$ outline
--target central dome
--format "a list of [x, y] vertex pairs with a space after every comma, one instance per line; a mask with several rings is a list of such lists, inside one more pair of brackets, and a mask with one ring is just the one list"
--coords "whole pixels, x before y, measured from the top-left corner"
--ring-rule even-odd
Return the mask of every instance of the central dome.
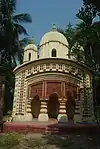
[[49, 42], [59, 42], [67, 46], [68, 46], [68, 42], [65, 36], [59, 32], [58, 33], [57, 29], [55, 25], [53, 25], [52, 31], [46, 33], [42, 38], [40, 42], [40, 46], [41, 46]]

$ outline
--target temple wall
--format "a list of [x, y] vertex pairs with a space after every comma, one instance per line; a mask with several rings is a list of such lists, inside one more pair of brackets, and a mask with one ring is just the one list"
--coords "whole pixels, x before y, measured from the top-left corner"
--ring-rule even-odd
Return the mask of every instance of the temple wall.
[[[72, 95], [75, 101], [76, 105], [74, 119], [75, 122], [87, 121], [91, 121], [92, 119], [89, 115], [92, 111], [93, 114], [93, 106], [92, 85], [92, 76], [90, 72], [84, 68], [84, 73], [83, 71], [81, 67], [81, 66], [74, 64], [76, 63], [70, 62], [66, 63], [62, 62], [64, 64], [61, 64], [61, 62], [55, 60], [54, 60], [49, 61], [49, 63], [44, 61], [40, 62], [34, 62], [37, 64], [32, 65], [32, 63], [28, 65], [21, 68], [17, 68], [15, 71], [15, 79], [16, 77], [15, 84], [15, 92], [14, 97], [13, 112], [13, 116], [15, 121], [20, 120], [24, 121], [32, 120], [31, 103], [32, 100], [35, 95], [39, 96], [41, 102], [40, 115], [45, 115], [44, 118], [46, 120], [48, 119], [47, 115], [47, 102], [51, 93], [57, 93], [58, 95], [60, 106], [59, 112], [60, 116], [62, 114], [66, 115], [65, 109], [66, 111], [66, 106], [65, 104], [68, 98], [68, 91]], [[87, 99], [87, 103], [88, 115], [84, 119], [84, 111], [86, 111], [86, 106], [85, 108], [84, 104], [86, 100], [84, 99]], [[41, 119], [41, 116], [38, 118]], [[85, 92], [88, 91], [87, 93]]]

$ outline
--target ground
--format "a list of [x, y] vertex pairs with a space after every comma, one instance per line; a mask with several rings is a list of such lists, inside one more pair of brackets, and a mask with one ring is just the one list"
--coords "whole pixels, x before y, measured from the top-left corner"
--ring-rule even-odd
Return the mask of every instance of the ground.
[[67, 149], [65, 148], [70, 149], [100, 149], [100, 138], [98, 133], [98, 135], [94, 135], [90, 136], [82, 133], [83, 134], [77, 134], [79, 133], [73, 134], [62, 136], [57, 136], [59, 135], [54, 136], [50, 135], [45, 135], [32, 133], [28, 134], [23, 134], [23, 135], [15, 133], [9, 134], [8, 135], [7, 133], [0, 136], [0, 149], [32, 149]]

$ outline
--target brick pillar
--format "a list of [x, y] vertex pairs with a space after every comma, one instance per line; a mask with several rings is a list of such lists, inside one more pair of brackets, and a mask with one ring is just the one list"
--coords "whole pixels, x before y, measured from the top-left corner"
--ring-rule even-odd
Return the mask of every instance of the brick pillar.
[[31, 108], [31, 102], [33, 98], [29, 98], [27, 101], [26, 114], [24, 116], [24, 121], [33, 121], [33, 118]]
[[57, 120], [58, 118], [58, 121], [68, 121], [67, 115], [66, 112], [66, 103], [67, 99], [59, 99], [60, 106], [59, 107], [59, 112]]
[[38, 120], [41, 121], [48, 121], [49, 117], [48, 119], [47, 106], [47, 100], [49, 99], [45, 99], [41, 98], [40, 101], [41, 99], [41, 104], [40, 113], [38, 117]]
[[[79, 98], [82, 97], [79, 95], [79, 90], [81, 89], [77, 87], [77, 98], [75, 100], [75, 105], [76, 103], [75, 108], [74, 120], [74, 124], [75, 123], [81, 122], [81, 105], [80, 107], [81, 103]], [[80, 97], [79, 97], [79, 96], [80, 96]]]
[[47, 102], [48, 100], [46, 96], [47, 84], [44, 80], [42, 88], [42, 98], [40, 99], [41, 103], [40, 113], [38, 117], [38, 121], [48, 121], [49, 117], [48, 118], [47, 107]]

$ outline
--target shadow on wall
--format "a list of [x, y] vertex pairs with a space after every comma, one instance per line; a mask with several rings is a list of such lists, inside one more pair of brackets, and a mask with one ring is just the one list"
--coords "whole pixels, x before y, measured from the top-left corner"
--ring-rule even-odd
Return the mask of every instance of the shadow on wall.
[[76, 105], [75, 100], [71, 93], [71, 92], [68, 91], [67, 93], [67, 97], [68, 99], [66, 103], [66, 113], [68, 117], [69, 122], [71, 120], [73, 120], [75, 112], [75, 109]]
[[40, 108], [41, 102], [38, 95], [34, 96], [33, 100], [31, 102], [31, 109], [33, 117], [34, 118], [38, 118], [40, 112]]
[[49, 96], [49, 100], [47, 104], [48, 112], [49, 119], [50, 118], [57, 118], [57, 117], [59, 113], [59, 106], [58, 95], [55, 93], [54, 93]]

